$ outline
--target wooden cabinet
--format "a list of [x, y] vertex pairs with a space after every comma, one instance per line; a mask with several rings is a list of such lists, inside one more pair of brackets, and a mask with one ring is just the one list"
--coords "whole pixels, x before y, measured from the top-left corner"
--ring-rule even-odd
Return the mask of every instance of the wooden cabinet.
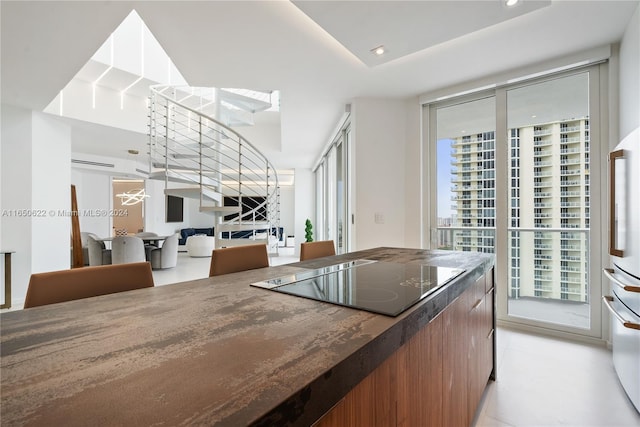
[[[397, 381], [397, 426], [407, 427], [437, 425], [439, 426], [446, 425], [443, 421], [442, 402], [442, 392], [443, 378], [442, 363], [443, 345], [442, 334], [444, 318], [441, 314], [431, 321], [428, 327], [424, 328], [407, 343], [397, 351]], [[430, 396], [426, 400], [425, 396]]]
[[478, 280], [443, 311], [361, 382], [315, 424], [316, 427], [373, 426], [429, 426], [468, 427], [473, 420], [481, 398], [494, 366], [494, 300], [493, 269]]
[[469, 427], [468, 406], [468, 394], [467, 375], [469, 359], [469, 330], [471, 326], [468, 321], [469, 304], [473, 296], [468, 289], [443, 312], [444, 319], [443, 340], [443, 374], [444, 378], [443, 397], [443, 426], [456, 427]]
[[391, 356], [352, 390], [335, 406], [314, 425], [318, 427], [337, 426], [369, 427], [378, 426], [396, 426], [396, 410], [397, 390], [395, 386], [397, 375], [397, 361], [399, 351]]
[[[469, 425], [473, 419], [485, 388], [493, 369], [493, 312], [494, 308], [493, 299], [493, 269], [479, 279], [468, 292], [470, 298], [467, 324], [469, 325], [467, 354], [468, 360], [467, 378], [468, 382], [467, 411], [468, 420], [465, 425]], [[492, 286], [486, 286], [488, 281]]]

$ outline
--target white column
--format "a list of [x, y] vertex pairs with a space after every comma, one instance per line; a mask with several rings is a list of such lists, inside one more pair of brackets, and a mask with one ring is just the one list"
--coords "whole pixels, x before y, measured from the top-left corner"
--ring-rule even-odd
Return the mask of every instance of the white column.
[[70, 210], [70, 152], [71, 142], [70, 129], [67, 125], [41, 114], [15, 107], [2, 105], [2, 171], [2, 192], [1, 196], [2, 232], [0, 243], [1, 249], [15, 251], [13, 258], [12, 305], [19, 306], [23, 303], [31, 273], [70, 268], [70, 242], [71, 218], [63, 213]]

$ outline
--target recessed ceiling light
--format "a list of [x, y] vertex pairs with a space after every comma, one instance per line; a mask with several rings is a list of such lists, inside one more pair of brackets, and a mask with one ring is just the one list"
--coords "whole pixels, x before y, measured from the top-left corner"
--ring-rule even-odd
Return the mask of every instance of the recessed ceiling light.
[[383, 45], [381, 45], [372, 49], [371, 50], [372, 53], [379, 56], [385, 53], [385, 49]]
[[520, 0], [506, 0], [505, 2], [506, 6], [511, 7], [511, 6], [515, 6], [519, 1]]

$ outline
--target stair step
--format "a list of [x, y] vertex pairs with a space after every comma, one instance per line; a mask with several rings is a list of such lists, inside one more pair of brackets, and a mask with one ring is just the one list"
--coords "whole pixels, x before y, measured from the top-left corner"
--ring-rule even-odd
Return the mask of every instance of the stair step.
[[222, 195], [212, 190], [206, 188], [202, 188], [202, 190], [198, 187], [187, 187], [185, 188], [169, 188], [164, 190], [165, 195], [169, 195], [176, 196], [185, 198], [200, 199], [200, 195], [202, 194], [204, 200], [208, 201], [212, 201], [220, 203], [222, 202]]
[[247, 222], [243, 223], [223, 223], [217, 225], [217, 230], [221, 232], [232, 231], [241, 231], [257, 229], [266, 229], [272, 226], [272, 224], [265, 222]]
[[[169, 170], [164, 170], [153, 172], [149, 174], [149, 179], [153, 179], [164, 180], [166, 176], [169, 181], [198, 185], [200, 184], [200, 175], [194, 171], [183, 171], [179, 172], [176, 170], [171, 169]], [[208, 176], [202, 175], [202, 185], [209, 187], [215, 187], [219, 186], [219, 181]]]
[[242, 110], [247, 111], [254, 113], [264, 111], [271, 107], [271, 103], [239, 94], [221, 89], [220, 88], [219, 92], [221, 99], [232, 105], [233, 105]]
[[[166, 164], [161, 162], [152, 162], [152, 168], [156, 169], [160, 169], [164, 171], [165, 168], [178, 172], [183, 173], [195, 173], [197, 176], [198, 170], [188, 167], [184, 165], [173, 163]], [[184, 159], [197, 159], [198, 157], [197, 155], [191, 158], [187, 157], [181, 157]], [[212, 171], [208, 174], [207, 174], [205, 169], [202, 174], [208, 175], [216, 173]], [[190, 162], [195, 165], [197, 162]]]
[[254, 124], [253, 120], [252, 113], [247, 111], [241, 110], [234, 110], [224, 106], [220, 106], [220, 121], [226, 124], [231, 127], [248, 126], [253, 126]]
[[240, 212], [240, 207], [226, 206], [201, 206], [200, 209], [201, 212], [220, 213], [231, 214]]

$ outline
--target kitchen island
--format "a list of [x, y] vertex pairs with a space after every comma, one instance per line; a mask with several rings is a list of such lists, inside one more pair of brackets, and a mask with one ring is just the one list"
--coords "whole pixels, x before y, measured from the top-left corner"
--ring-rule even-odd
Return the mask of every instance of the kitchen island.
[[[3, 425], [257, 425], [344, 425], [358, 406], [357, 422], [384, 425], [416, 425], [411, 421], [428, 418], [435, 425], [469, 425], [489, 376], [495, 374], [493, 257], [485, 254], [391, 248], [378, 248], [332, 257], [81, 300], [1, 314], [1, 409]], [[356, 259], [425, 264], [465, 269], [462, 275], [396, 317], [387, 316], [283, 294], [250, 286], [254, 282]], [[411, 396], [427, 408], [414, 415]], [[430, 377], [425, 368], [441, 373]]]

